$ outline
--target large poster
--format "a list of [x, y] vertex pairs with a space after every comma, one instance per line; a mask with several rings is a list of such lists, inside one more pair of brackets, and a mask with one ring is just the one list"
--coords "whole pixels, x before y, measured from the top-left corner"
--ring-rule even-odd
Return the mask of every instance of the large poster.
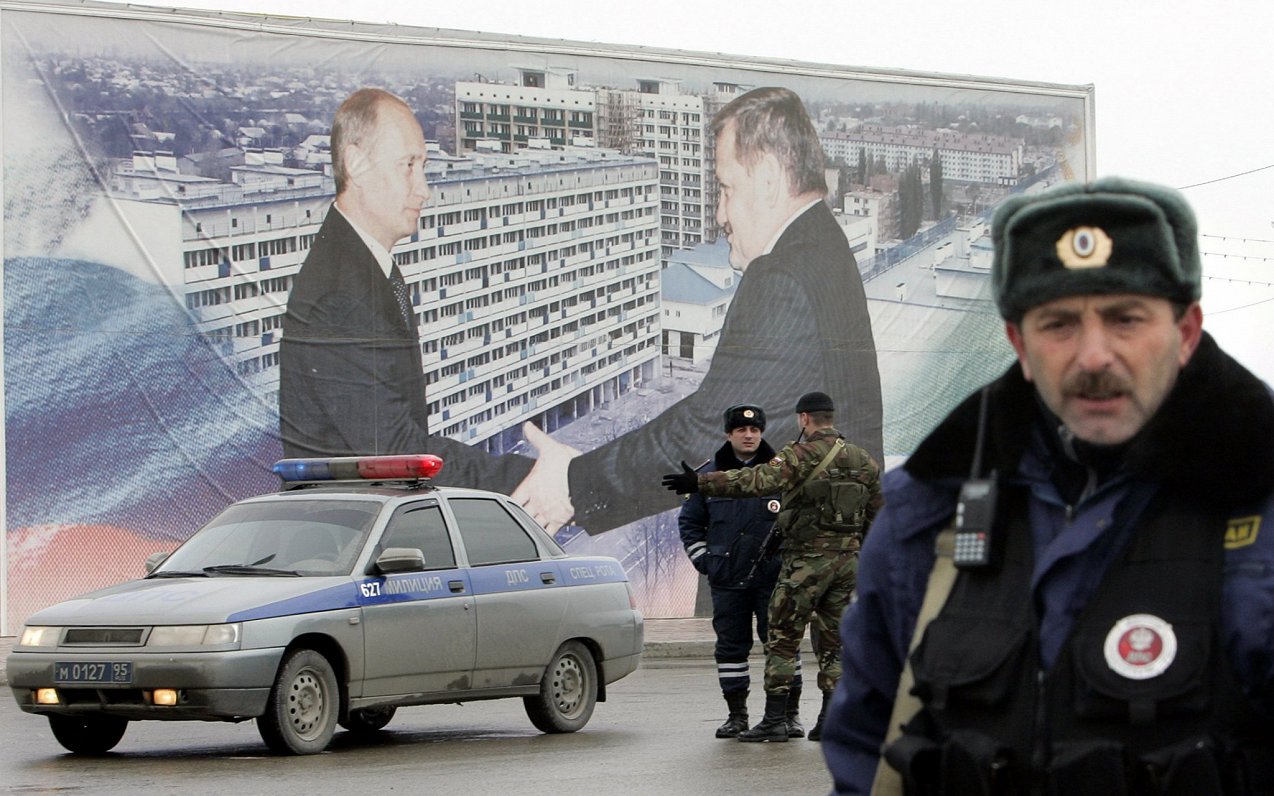
[[[429, 197], [411, 233], [391, 249], [419, 357], [417, 401], [429, 428], [422, 444], [447, 459], [440, 481], [519, 495], [568, 550], [614, 555], [625, 565], [647, 617], [694, 615], [701, 585], [677, 539], [677, 497], [659, 487], [659, 474], [706, 459], [723, 443], [722, 412], [733, 403], [759, 403], [771, 417], [764, 436], [777, 448], [794, 438], [796, 397], [815, 388], [834, 395], [839, 429], [888, 464], [903, 459], [939, 417], [1012, 358], [989, 298], [988, 215], [1006, 195], [1092, 175], [1092, 88], [890, 71], [448, 31], [108, 5], [0, 2], [4, 218], [4, 531], [0, 632], [12, 635], [31, 611], [84, 590], [140, 574], [145, 555], [174, 547], [231, 501], [278, 487], [269, 466], [297, 446], [279, 373], [296, 278], [333, 206], [331, 121], [340, 102], [361, 86], [379, 86], [405, 100], [427, 139]], [[712, 118], [734, 97], [764, 85], [794, 90], [819, 134], [827, 192], [821, 199], [855, 259], [808, 302], [733, 267], [720, 215]], [[373, 407], [389, 385], [348, 377], [337, 404], [369, 418], [378, 441], [394, 433]]]

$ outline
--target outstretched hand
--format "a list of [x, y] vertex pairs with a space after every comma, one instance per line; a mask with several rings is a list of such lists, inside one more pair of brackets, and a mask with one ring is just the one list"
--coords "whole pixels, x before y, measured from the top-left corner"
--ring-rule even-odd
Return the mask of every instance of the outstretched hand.
[[531, 470], [510, 495], [512, 499], [523, 505], [536, 521], [551, 533], [571, 521], [574, 511], [569, 490], [569, 467], [571, 460], [580, 455], [580, 451], [557, 441], [527, 420], [522, 427], [524, 437], [529, 444], [536, 449], [538, 456]]
[[681, 465], [683, 472], [663, 475], [661, 483], [664, 487], [679, 494], [691, 494], [699, 491], [698, 476], [694, 470], [683, 460]]

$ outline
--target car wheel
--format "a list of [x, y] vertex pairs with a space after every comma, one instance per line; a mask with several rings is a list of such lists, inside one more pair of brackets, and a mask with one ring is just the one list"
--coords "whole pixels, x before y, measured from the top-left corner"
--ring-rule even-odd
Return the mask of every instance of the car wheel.
[[319, 652], [299, 648], [284, 659], [271, 691], [264, 714], [257, 719], [259, 733], [269, 748], [277, 753], [299, 755], [319, 753], [327, 747], [335, 731], [339, 702], [338, 682], [330, 664]]
[[537, 695], [524, 698], [525, 709], [533, 724], [542, 731], [548, 733], [574, 732], [585, 726], [592, 714], [597, 699], [597, 671], [593, 657], [584, 645], [576, 641], [567, 641], [560, 647], [546, 668]]
[[122, 738], [127, 728], [128, 719], [114, 716], [72, 716], [49, 714], [48, 718], [52, 732], [56, 740], [66, 749], [76, 754], [89, 755], [102, 754], [114, 748]]
[[396, 706], [389, 705], [367, 708], [350, 711], [347, 721], [341, 722], [341, 726], [352, 733], [363, 735], [375, 733], [386, 726], [392, 719], [396, 712]]

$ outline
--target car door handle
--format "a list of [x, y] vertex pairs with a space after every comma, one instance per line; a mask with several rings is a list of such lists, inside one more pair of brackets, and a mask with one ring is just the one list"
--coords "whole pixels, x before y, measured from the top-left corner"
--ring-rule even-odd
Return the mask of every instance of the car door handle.
[[540, 577], [542, 583], [547, 584], [552, 584], [556, 582], [556, 574], [552, 572], [541, 572]]
[[464, 591], [464, 582], [460, 580], [453, 580], [448, 583], [449, 590], [454, 593], [460, 593]]

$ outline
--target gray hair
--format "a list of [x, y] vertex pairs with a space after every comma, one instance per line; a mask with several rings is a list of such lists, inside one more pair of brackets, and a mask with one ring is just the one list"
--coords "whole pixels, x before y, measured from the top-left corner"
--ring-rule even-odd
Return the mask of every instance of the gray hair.
[[799, 96], [788, 88], [764, 87], [752, 90], [736, 98], [719, 111], [713, 119], [711, 128], [714, 138], [719, 138], [728, 124], [734, 121], [735, 153], [740, 163], [750, 167], [765, 153], [773, 154], [789, 175], [790, 189], [797, 195], [813, 192], [824, 194], [828, 191], [824, 171], [825, 158], [818, 136]]

